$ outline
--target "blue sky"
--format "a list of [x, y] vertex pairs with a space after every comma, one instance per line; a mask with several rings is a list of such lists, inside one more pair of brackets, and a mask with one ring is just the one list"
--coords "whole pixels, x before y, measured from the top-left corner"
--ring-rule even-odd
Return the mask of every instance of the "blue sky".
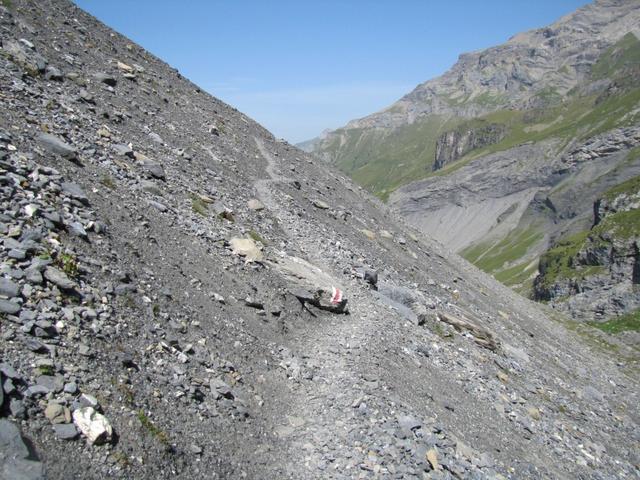
[[500, 44], [518, 32], [543, 26], [589, 2], [582, 0], [348, 0], [186, 0], [182, 2], [162, 0], [76, 0], [76, 4], [167, 62], [204, 89], [260, 122], [277, 136], [294, 143], [314, 137], [326, 128], [336, 128], [351, 120], [384, 108], [421, 83], [446, 71], [461, 53]]

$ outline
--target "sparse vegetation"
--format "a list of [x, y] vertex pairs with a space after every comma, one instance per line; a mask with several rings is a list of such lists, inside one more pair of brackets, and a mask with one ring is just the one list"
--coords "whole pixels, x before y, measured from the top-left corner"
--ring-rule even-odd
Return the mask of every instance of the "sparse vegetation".
[[74, 255], [69, 253], [59, 253], [55, 259], [55, 263], [58, 267], [62, 269], [67, 276], [74, 278], [78, 276], [78, 263]]
[[535, 228], [515, 229], [503, 239], [496, 243], [488, 242], [477, 244], [467, 248], [461, 253], [463, 257], [508, 286], [521, 285], [521, 293], [527, 295], [537, 266], [532, 255], [527, 256], [529, 251], [544, 238], [544, 234]]
[[195, 195], [191, 196], [192, 207], [192, 211], [195, 213], [205, 217], [208, 215], [208, 208], [205, 202]]
[[640, 308], [627, 314], [613, 318], [605, 322], [590, 322], [590, 325], [610, 334], [617, 334], [626, 331], [640, 331]]
[[115, 190], [116, 186], [114, 181], [112, 177], [110, 175], [106, 174], [100, 178], [100, 183], [106, 187], [112, 190]]
[[249, 237], [255, 241], [255, 242], [259, 242], [263, 244], [263, 245], [267, 245], [266, 239], [265, 241], [264, 238], [254, 230], [250, 230], [248, 233]]
[[550, 249], [541, 256], [539, 268], [542, 276], [542, 281], [545, 286], [551, 286], [558, 278], [572, 278], [576, 276], [576, 267], [573, 262], [575, 256], [584, 246], [590, 231], [583, 231], [570, 236], [558, 242], [554, 247]]
[[113, 457], [117, 464], [122, 468], [126, 468], [130, 466], [131, 462], [128, 457], [124, 452], [120, 451], [117, 451], [113, 453]]
[[640, 209], [634, 209], [629, 211], [621, 211], [607, 216], [597, 225], [592, 230], [593, 234], [601, 237], [606, 233], [616, 238], [626, 240], [635, 237], [640, 236]]
[[55, 369], [53, 366], [49, 365], [41, 365], [37, 367], [37, 368], [39, 375], [52, 376], [55, 374]]
[[145, 414], [143, 410], [140, 410], [137, 415], [139, 421], [143, 428], [165, 446], [169, 445], [169, 438], [166, 432], [160, 428]]

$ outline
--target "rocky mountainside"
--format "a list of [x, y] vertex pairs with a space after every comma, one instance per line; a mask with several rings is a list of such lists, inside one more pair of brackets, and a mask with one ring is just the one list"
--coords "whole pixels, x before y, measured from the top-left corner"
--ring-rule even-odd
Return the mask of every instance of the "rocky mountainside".
[[568, 235], [586, 231], [593, 224], [592, 204], [609, 189], [639, 174], [640, 116], [640, 4], [626, 0], [598, 0], [546, 28], [516, 35], [503, 45], [465, 55], [445, 75], [426, 82], [386, 110], [352, 122], [315, 143], [315, 154], [337, 165], [357, 181], [381, 197], [413, 225], [430, 234], [500, 280], [526, 294], [531, 294], [540, 255]]
[[307, 154], [281, 141], [233, 108], [208, 95], [176, 71], [65, 0], [13, 0], [0, 7], [0, 308], [0, 479], [201, 478], [294, 478], [487, 478], [637, 478], [640, 466], [638, 351], [608, 342], [598, 331], [564, 321], [558, 314], [525, 300], [404, 223], [378, 201]]
[[640, 233], [636, 227], [640, 210], [640, 177], [635, 177], [608, 191], [595, 202], [593, 227], [589, 230], [580, 232], [560, 241], [551, 249], [543, 254], [540, 261], [540, 274], [534, 281], [534, 294], [537, 299], [553, 302], [555, 307], [576, 316], [593, 320], [615, 316], [624, 318], [625, 322], [638, 322], [637, 313], [640, 308], [640, 291], [637, 286], [640, 282], [640, 258], [638, 243]]

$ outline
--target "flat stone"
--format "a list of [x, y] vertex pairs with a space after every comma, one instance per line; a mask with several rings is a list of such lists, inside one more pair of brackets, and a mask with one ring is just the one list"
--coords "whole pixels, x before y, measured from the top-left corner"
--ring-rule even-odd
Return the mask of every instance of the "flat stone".
[[45, 395], [51, 391], [50, 389], [45, 386], [41, 385], [32, 385], [25, 390], [23, 394], [26, 398], [33, 397], [43, 395]]
[[13, 315], [19, 312], [21, 308], [21, 305], [15, 302], [12, 302], [4, 299], [0, 299], [0, 313], [9, 314], [9, 315]]
[[60, 138], [50, 134], [42, 133], [37, 138], [38, 143], [49, 152], [70, 160], [77, 158], [77, 150]]
[[18, 374], [20, 373], [14, 369], [14, 367], [9, 364], [5, 363], [1, 363], [0, 366], [0, 372], [6, 377], [17, 380], [21, 380], [22, 379], [22, 375]]
[[10, 280], [4, 278], [0, 278], [0, 296], [11, 298], [17, 297], [19, 296], [20, 288], [18, 284]]
[[162, 180], [166, 180], [166, 175], [163, 166], [159, 163], [148, 159], [142, 162], [143, 169], [151, 176], [158, 179]]
[[426, 458], [433, 470], [438, 470], [439, 468], [438, 458], [437, 451], [434, 449], [430, 449], [426, 454]]
[[147, 200], [148, 205], [156, 209], [161, 212], [166, 212], [168, 209], [168, 207], [162, 203], [152, 200]]
[[113, 76], [109, 74], [101, 72], [94, 74], [94, 77], [98, 82], [103, 83], [111, 87], [115, 87], [117, 84], [117, 79]]
[[228, 399], [233, 399], [234, 395], [232, 390], [228, 384], [221, 379], [217, 378], [213, 378], [210, 382], [211, 391], [219, 397], [224, 397]]
[[57, 424], [53, 425], [54, 432], [57, 438], [61, 440], [65, 440], [68, 441], [76, 439], [78, 437], [79, 433], [75, 425], [71, 423], [65, 424]]
[[323, 201], [318, 199], [314, 199], [313, 202], [312, 202], [315, 207], [321, 209], [329, 209], [330, 207], [327, 203]]
[[152, 181], [146, 180], [142, 180], [140, 183], [140, 188], [143, 190], [158, 196], [162, 196], [163, 192], [162, 191], [158, 185]]
[[247, 202], [247, 204], [248, 208], [255, 211], [260, 211], [264, 209], [265, 207], [263, 203], [256, 199], [252, 199]]
[[44, 274], [45, 279], [62, 289], [67, 290], [74, 289], [76, 286], [75, 282], [68, 278], [68, 276], [63, 272], [54, 267], [48, 266], [45, 271]]
[[37, 385], [46, 387], [49, 391], [58, 392], [62, 391], [64, 384], [64, 377], [61, 375], [57, 375], [53, 376], [49, 375], [41, 375], [36, 378], [36, 383]]
[[422, 427], [422, 422], [414, 417], [406, 415], [398, 416], [398, 423], [400, 427], [405, 429], [410, 430], [418, 429]]
[[112, 148], [116, 154], [122, 156], [126, 156], [130, 158], [134, 158], [134, 153], [132, 149], [132, 148], [125, 144], [113, 144]]
[[87, 196], [83, 190], [78, 184], [71, 182], [63, 182], [61, 185], [62, 191], [66, 194], [75, 199], [86, 205], [89, 205], [89, 200]]

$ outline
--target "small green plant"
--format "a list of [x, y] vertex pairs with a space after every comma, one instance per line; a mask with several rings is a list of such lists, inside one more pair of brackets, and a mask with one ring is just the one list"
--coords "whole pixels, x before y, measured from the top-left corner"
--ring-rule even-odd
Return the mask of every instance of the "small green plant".
[[129, 385], [122, 383], [118, 383], [117, 388], [117, 390], [121, 393], [123, 400], [123, 401], [129, 405], [133, 405], [135, 398], [134, 400], [133, 388]]
[[14, 9], [13, 8], [13, 5], [11, 0], [1, 0], [2, 5], [6, 8], [10, 10]]
[[53, 366], [49, 365], [41, 365], [37, 367], [37, 369], [40, 375], [48, 376], [52, 376], [55, 374], [55, 370]]
[[436, 335], [443, 339], [450, 339], [451, 337], [451, 333], [438, 321], [436, 321], [433, 325], [433, 330]]
[[192, 208], [193, 212], [206, 217], [208, 214], [208, 208], [206, 204], [198, 197], [196, 195], [192, 195], [191, 197], [192, 203]]
[[154, 317], [157, 317], [160, 313], [160, 306], [156, 303], [154, 303], [152, 307], [152, 312]]
[[169, 440], [168, 435], [161, 429], [151, 421], [144, 411], [140, 410], [137, 415], [137, 417], [142, 426], [163, 445], [169, 445]]
[[76, 277], [78, 274], [78, 264], [76, 258], [72, 254], [66, 253], [60, 253], [57, 257], [55, 262], [57, 266], [63, 270], [66, 275], [72, 278]]
[[125, 468], [130, 467], [131, 463], [128, 457], [124, 452], [118, 451], [114, 453], [113, 452], [113, 457], [116, 462], [121, 468]]
[[101, 177], [100, 182], [103, 185], [108, 188], [114, 191], [116, 187], [114, 181], [110, 175], [106, 174]]
[[263, 244], [263, 245], [267, 245], [267, 241], [260, 235], [254, 230], [250, 230], [247, 235], [256, 242], [259, 242]]

